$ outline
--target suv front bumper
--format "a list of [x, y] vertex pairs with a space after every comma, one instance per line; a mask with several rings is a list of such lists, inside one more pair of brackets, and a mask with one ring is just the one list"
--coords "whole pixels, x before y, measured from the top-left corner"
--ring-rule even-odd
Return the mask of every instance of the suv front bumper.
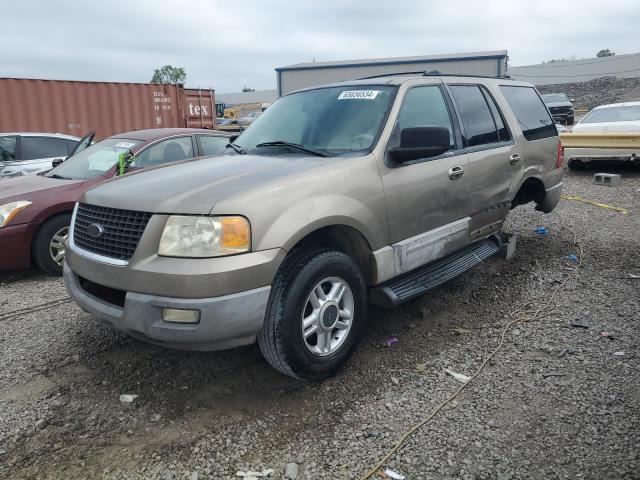
[[[119, 291], [125, 300], [118, 302], [109, 301], [108, 295], [100, 298], [86, 285], [95, 285], [100, 292], [101, 286], [80, 278], [65, 263], [64, 270], [64, 281], [69, 294], [81, 308], [97, 317], [104, 322], [138, 339], [176, 349], [209, 351], [226, 349], [254, 343], [256, 336], [262, 325], [270, 292], [270, 285], [233, 294], [209, 298], [176, 298], [132, 292]], [[162, 313], [164, 308], [199, 310], [199, 323], [176, 323], [164, 321]], [[106, 289], [117, 294], [117, 289]]]

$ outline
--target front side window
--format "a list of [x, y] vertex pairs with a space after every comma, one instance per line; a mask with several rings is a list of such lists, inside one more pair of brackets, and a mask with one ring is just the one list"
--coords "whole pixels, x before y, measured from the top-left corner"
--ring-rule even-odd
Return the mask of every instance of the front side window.
[[73, 179], [88, 179], [97, 178], [103, 175], [117, 164], [120, 154], [129, 150], [143, 142], [136, 140], [118, 138], [109, 138], [88, 147], [65, 161], [57, 167], [50, 171], [47, 175], [60, 178]]
[[500, 89], [505, 97], [518, 121], [519, 124], [525, 138], [530, 141], [550, 137], [557, 136], [557, 130], [547, 108], [533, 87], [519, 86], [501, 85]]
[[397, 120], [397, 125], [398, 131], [408, 127], [429, 126], [439, 126], [447, 128], [450, 133], [450, 144], [453, 145], [453, 135], [452, 125], [448, 109], [441, 90], [438, 86], [423, 86], [409, 89], [405, 95], [402, 106], [399, 112]]
[[22, 137], [21, 142], [21, 154], [22, 160], [29, 160], [58, 157], [63, 158], [68, 156], [69, 151], [67, 145], [66, 140], [61, 138], [41, 137]]
[[10, 161], [15, 160], [15, 154], [17, 138], [16, 136], [0, 136], [0, 161]]
[[155, 144], [144, 150], [136, 157], [134, 167], [144, 168], [187, 159], [194, 157], [193, 150], [192, 140], [189, 135], [188, 137], [180, 137], [168, 139]]
[[218, 155], [222, 153], [225, 149], [228, 143], [229, 143], [229, 139], [225, 137], [214, 136], [210, 135], [199, 135], [200, 144], [202, 148], [203, 155]]
[[299, 154], [305, 154], [304, 149], [283, 145], [283, 142], [306, 148], [309, 155], [311, 151], [324, 156], [333, 156], [368, 151], [372, 148], [382, 128], [396, 87], [375, 85], [354, 85], [316, 89], [291, 94], [281, 98], [255, 119], [249, 128], [234, 143], [245, 152], [256, 154], [273, 154], [274, 148], [280, 153], [284, 151]]
[[499, 142], [499, 135], [491, 111], [483, 93], [477, 85], [452, 85], [450, 89], [459, 112], [464, 131], [463, 140], [466, 147], [474, 147]]

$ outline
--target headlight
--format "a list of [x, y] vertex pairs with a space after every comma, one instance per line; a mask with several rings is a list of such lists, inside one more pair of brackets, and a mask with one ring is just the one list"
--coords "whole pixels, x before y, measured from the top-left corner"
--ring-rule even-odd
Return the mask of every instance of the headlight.
[[158, 254], [162, 256], [199, 258], [220, 256], [248, 252], [250, 248], [250, 228], [249, 223], [244, 217], [234, 216], [206, 217], [202, 216], [182, 216], [176, 215], [168, 218], [160, 241]]
[[17, 214], [22, 210], [33, 203], [29, 201], [16, 201], [0, 206], [0, 228], [5, 226]]

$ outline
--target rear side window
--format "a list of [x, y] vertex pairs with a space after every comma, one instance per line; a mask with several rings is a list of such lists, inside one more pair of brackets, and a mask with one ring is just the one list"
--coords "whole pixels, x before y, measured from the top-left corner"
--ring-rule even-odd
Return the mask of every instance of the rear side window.
[[464, 131], [463, 139], [466, 147], [472, 147], [499, 142], [499, 138], [495, 123], [488, 104], [483, 94], [477, 85], [452, 85], [450, 88], [460, 115]]
[[226, 146], [229, 142], [229, 138], [207, 135], [198, 135], [202, 149], [203, 155], [219, 155], [225, 150]]
[[452, 134], [452, 126], [447, 106], [443, 97], [442, 92], [438, 86], [425, 86], [423, 87], [415, 87], [408, 90], [406, 94], [397, 120], [398, 130], [410, 127], [425, 126], [439, 126], [448, 128], [450, 133], [450, 144], [453, 145]]
[[498, 133], [499, 141], [506, 141], [511, 140], [511, 136], [509, 131], [505, 124], [504, 119], [495, 102], [489, 93], [483, 88], [481, 89], [490, 108]]
[[68, 156], [68, 150], [66, 140], [61, 138], [41, 137], [22, 137], [21, 142], [21, 154], [22, 160], [30, 160], [56, 157], [63, 158]]
[[516, 117], [526, 139], [533, 140], [557, 136], [557, 131], [553, 121], [545, 105], [533, 87], [517, 86], [508, 86], [502, 85], [500, 88]]
[[0, 136], [0, 161], [6, 161], [15, 160], [15, 154], [17, 136]]

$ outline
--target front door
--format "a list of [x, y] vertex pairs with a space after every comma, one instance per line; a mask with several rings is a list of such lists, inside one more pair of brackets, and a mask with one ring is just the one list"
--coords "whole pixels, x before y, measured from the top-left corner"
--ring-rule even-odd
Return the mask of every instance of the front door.
[[407, 89], [387, 149], [399, 144], [400, 129], [421, 126], [443, 126], [450, 130], [451, 149], [438, 157], [418, 159], [407, 163], [398, 164], [387, 158], [381, 168], [382, 178], [387, 204], [390, 241], [394, 251], [396, 275], [411, 270], [461, 248], [468, 243], [468, 165], [466, 157], [460, 150], [450, 106], [441, 83], [414, 86]]

